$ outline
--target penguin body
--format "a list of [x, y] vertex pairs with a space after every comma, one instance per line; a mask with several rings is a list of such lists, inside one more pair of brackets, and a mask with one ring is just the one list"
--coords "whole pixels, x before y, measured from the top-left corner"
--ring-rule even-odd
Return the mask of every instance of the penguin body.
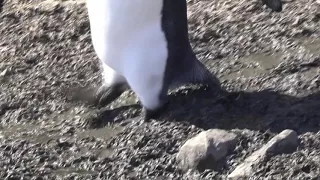
[[92, 0], [88, 0], [87, 5], [93, 46], [98, 57], [101, 61], [103, 72], [104, 85], [101, 86], [97, 92], [97, 98], [100, 104], [104, 104], [109, 103], [118, 97], [126, 88], [131, 88], [137, 95], [143, 107], [145, 115], [145, 120], [156, 117], [160, 113], [164, 106], [168, 102], [167, 93], [169, 88], [188, 83], [203, 83], [215, 86], [219, 83], [196, 57], [191, 47], [188, 36], [187, 11], [187, 6], [185, 0]]
[[168, 54], [165, 37], [161, 29], [161, 20], [162, 0], [107, 0], [88, 0], [88, 10], [90, 21], [93, 45], [98, 57], [102, 61], [104, 84], [110, 87], [115, 85], [127, 83], [137, 95], [144, 106], [149, 109], [155, 109], [159, 104], [158, 96], [162, 90], [166, 61]]

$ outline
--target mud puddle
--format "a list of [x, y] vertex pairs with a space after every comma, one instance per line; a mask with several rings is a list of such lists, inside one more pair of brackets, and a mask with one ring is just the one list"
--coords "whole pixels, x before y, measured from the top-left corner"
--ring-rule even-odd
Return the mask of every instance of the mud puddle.
[[[89, 129], [73, 128], [72, 125], [64, 124], [64, 121], [71, 120], [71, 119], [75, 121], [78, 119], [83, 118], [83, 119], [90, 118], [89, 116], [85, 116], [85, 114], [79, 115], [77, 108], [74, 108], [61, 114], [57, 114], [47, 118], [52, 118], [52, 120], [48, 121], [45, 126], [40, 123], [34, 124], [36, 123], [24, 124], [18, 124], [0, 127], [0, 138], [6, 138], [8, 137], [17, 139], [21, 139], [36, 143], [45, 143], [49, 141], [61, 138], [67, 136], [72, 136], [76, 138], [83, 139], [83, 138], [92, 137], [107, 140], [112, 138], [118, 133], [122, 131], [122, 127], [118, 125], [107, 125], [101, 128]], [[120, 103], [116, 105], [123, 104]]]
[[3, 127], [0, 131], [0, 137], [15, 139], [20, 139], [29, 141], [35, 143], [45, 143], [53, 139], [57, 139], [63, 136], [59, 134], [61, 132], [53, 129], [48, 129], [44, 128], [39, 125], [35, 124], [16, 124], [18, 125]]
[[306, 50], [307, 50], [311, 53], [317, 55], [319, 55], [320, 53], [320, 39], [310, 38], [301, 38], [300, 41]]
[[[236, 79], [239, 77], [246, 78], [250, 78], [258, 76], [268, 72], [276, 67], [281, 63], [284, 52], [276, 52], [278, 53], [268, 54], [262, 53], [249, 55], [236, 60], [237, 64], [241, 64], [241, 67], [237, 68], [232, 68], [233, 70], [231, 72], [227, 73], [220, 78], [223, 80], [227, 80]], [[300, 46], [304, 47], [310, 53], [315, 55], [319, 55], [320, 53], [320, 39], [310, 38], [311, 37], [305, 38], [307, 37], [296, 40], [302, 45]], [[309, 71], [311, 75], [312, 74], [317, 70], [313, 69]], [[296, 53], [291, 50], [287, 50], [287, 53]], [[233, 60], [231, 59], [227, 59], [223, 61]], [[308, 75], [308, 72], [306, 72], [306, 75]]]
[[258, 76], [268, 72], [270, 70], [277, 66], [281, 63], [281, 57], [284, 53], [280, 53], [268, 54], [261, 53], [259, 54], [255, 54], [243, 57], [237, 60], [237, 64], [241, 64], [241, 68], [236, 68], [229, 73], [221, 77], [222, 81], [223, 80], [237, 79], [238, 77], [249, 78]]
[[75, 168], [62, 168], [64, 169], [59, 169], [52, 171], [52, 173], [62, 177], [65, 177], [71, 174], [76, 175], [91, 175], [95, 173], [95, 172], [79, 169], [79, 170]]
[[271, 55], [263, 54], [257, 54], [245, 57], [245, 58], [240, 59], [240, 63], [241, 62], [245, 64], [249, 64], [247, 65], [253, 64], [257, 65], [259, 69], [264, 70], [269, 70], [275, 67], [281, 63], [281, 56], [284, 54], [280, 53], [276, 53]]
[[24, 124], [16, 124], [18, 125], [9, 126], [5, 126], [0, 128], [0, 137], [16, 137], [20, 135], [21, 133], [33, 131], [35, 128], [35, 126], [31, 124], [26, 125]]
[[102, 128], [96, 129], [91, 129], [83, 131], [80, 131], [75, 135], [81, 138], [89, 137], [93, 137], [102, 139], [107, 140], [113, 137], [118, 133], [122, 131], [123, 128], [119, 126], [118, 126], [109, 125]]
[[307, 70], [302, 72], [301, 75], [302, 76], [304, 76], [306, 78], [312, 78], [310, 79], [314, 78], [314, 77], [319, 75], [320, 69], [320, 68], [314, 68], [316, 67], [312, 68], [311, 68]]

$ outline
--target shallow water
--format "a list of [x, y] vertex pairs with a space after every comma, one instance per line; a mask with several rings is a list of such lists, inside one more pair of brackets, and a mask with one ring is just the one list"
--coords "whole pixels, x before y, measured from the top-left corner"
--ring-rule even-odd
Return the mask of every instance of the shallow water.
[[78, 132], [77, 135], [78, 137], [82, 138], [87, 137], [91, 137], [100, 138], [106, 140], [107, 140], [113, 137], [118, 133], [121, 132], [122, 128], [123, 127], [118, 126], [114, 126], [110, 125], [112, 126], [106, 126], [101, 128], [95, 129], [91, 129], [83, 131]]
[[[222, 76], [221, 78], [222, 80], [226, 80], [235, 79], [239, 77], [250, 78], [264, 74], [278, 66], [281, 62], [282, 59], [281, 59], [284, 54], [283, 52], [279, 52], [271, 54], [260, 53], [242, 57], [236, 61], [244, 65], [244, 67], [230, 73]], [[302, 38], [297, 40], [308, 52], [315, 55], [319, 55], [320, 53], [320, 39], [308, 38]], [[316, 70], [312, 69], [308, 71], [307, 70], [306, 76], [309, 72], [311, 76], [315, 71]], [[291, 53], [296, 53], [289, 50], [288, 52]], [[232, 60], [230, 59], [226, 59], [225, 61]]]
[[280, 53], [268, 54], [261, 53], [259, 54], [255, 54], [248, 56], [243, 57], [237, 60], [237, 62], [242, 63], [244, 67], [237, 70], [232, 71], [232, 72], [221, 77], [222, 81], [223, 80], [237, 79], [238, 77], [249, 78], [261, 75], [268, 72], [268, 71], [277, 66], [281, 63], [281, 57], [284, 53]]
[[302, 44], [310, 53], [318, 55], [319, 53], [320, 55], [320, 41], [319, 37], [318, 39], [305, 38], [301, 38], [301, 40], [300, 40]]

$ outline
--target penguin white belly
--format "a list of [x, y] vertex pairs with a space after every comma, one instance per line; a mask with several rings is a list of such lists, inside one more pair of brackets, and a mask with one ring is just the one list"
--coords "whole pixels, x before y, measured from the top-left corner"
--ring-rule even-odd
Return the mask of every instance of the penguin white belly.
[[[93, 45], [99, 59], [115, 70], [123, 73], [123, 68], [134, 62], [128, 62], [127, 55], [133, 53], [130, 51], [134, 51], [145, 48], [150, 49], [150, 46], [160, 46], [154, 43], [161, 43], [166, 47], [166, 42], [165, 37], [161, 29], [161, 20], [162, 0], [88, 0], [87, 4], [92, 40]], [[137, 58], [136, 61], [140, 61]]]
[[97, 55], [104, 65], [104, 73], [109, 84], [112, 84], [115, 79], [119, 79], [119, 76], [123, 76], [126, 80], [132, 89], [138, 96], [145, 107], [151, 109], [157, 108], [160, 104], [159, 96], [162, 90], [166, 64], [168, 54], [166, 38], [161, 26], [161, 13], [163, 5], [163, 0], [88, 0], [87, 5], [90, 23], [92, 42]]

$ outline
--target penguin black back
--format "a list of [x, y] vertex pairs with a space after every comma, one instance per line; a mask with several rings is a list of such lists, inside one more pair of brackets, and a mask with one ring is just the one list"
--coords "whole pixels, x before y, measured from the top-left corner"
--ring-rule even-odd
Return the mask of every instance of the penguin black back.
[[162, 29], [164, 32], [167, 42], [168, 53], [168, 57], [166, 66], [165, 79], [165, 86], [171, 86], [175, 87], [182, 84], [191, 83], [204, 83], [208, 84], [215, 85], [219, 84], [217, 80], [208, 70], [196, 57], [195, 53], [194, 53], [190, 44], [188, 32], [187, 7], [187, 4], [185, 0], [163, 0], [162, 21]]

